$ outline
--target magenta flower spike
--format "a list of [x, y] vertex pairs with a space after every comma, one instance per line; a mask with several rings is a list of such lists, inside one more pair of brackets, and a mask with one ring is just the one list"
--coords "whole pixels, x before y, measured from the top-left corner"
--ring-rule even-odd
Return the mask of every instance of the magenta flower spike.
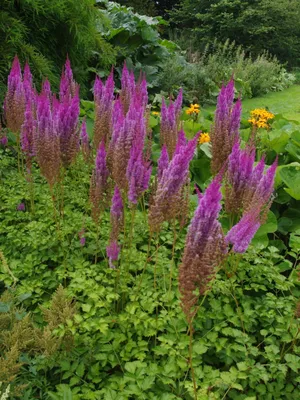
[[126, 63], [124, 63], [121, 79], [121, 86], [120, 97], [123, 108], [125, 115], [128, 111], [131, 103], [131, 101], [136, 89], [134, 74], [129, 72], [127, 68]]
[[234, 83], [233, 79], [226, 86], [222, 86], [219, 96], [218, 95], [217, 107], [215, 115], [215, 119], [211, 134], [212, 158], [211, 168], [214, 175], [215, 175], [222, 169], [231, 153], [233, 147], [236, 142], [239, 141], [239, 130], [241, 114], [241, 103], [240, 98], [235, 104], [233, 103], [234, 97]]
[[79, 123], [80, 101], [78, 92], [74, 97], [70, 98], [60, 103], [54, 102], [53, 105], [54, 120], [56, 125], [56, 129], [59, 134], [60, 142], [60, 152], [62, 165], [66, 168], [74, 161], [78, 153], [80, 148], [79, 127], [78, 128]]
[[49, 100], [53, 98], [52, 97], [51, 87], [50, 83], [48, 79], [46, 79], [42, 84], [42, 94], [43, 94], [49, 98]]
[[22, 76], [20, 64], [17, 56], [15, 56], [12, 66], [11, 72], [8, 77], [7, 92], [4, 101], [4, 114], [7, 126], [10, 130], [16, 134], [20, 132], [22, 125], [24, 121], [24, 115], [26, 108], [26, 99], [25, 92], [23, 84]]
[[112, 134], [112, 117], [113, 109], [114, 91], [114, 87], [113, 70], [104, 85], [100, 78], [96, 77], [94, 85], [95, 116], [94, 133], [94, 147], [98, 148], [100, 143], [104, 141], [107, 147]]
[[137, 87], [136, 92], [137, 90], [138, 100], [138, 101], [144, 109], [146, 109], [148, 102], [148, 95], [147, 86], [147, 82], [145, 78], [143, 78], [141, 82]]
[[128, 165], [130, 159], [132, 146], [136, 146], [141, 153], [143, 151], [146, 134], [146, 121], [144, 115], [144, 111], [142, 107], [136, 104], [132, 103], [124, 119], [122, 112], [119, 116], [118, 122], [114, 124], [111, 144], [110, 145], [110, 166], [114, 180], [120, 189], [127, 192], [129, 185], [127, 177], [124, 171], [127, 171]]
[[30, 102], [34, 108], [35, 93], [32, 85], [32, 76], [29, 65], [26, 61], [26, 63], [24, 68], [23, 79], [23, 83], [25, 95], [26, 105]]
[[112, 199], [111, 214], [115, 217], [119, 219], [122, 217], [123, 211], [123, 202], [122, 198], [121, 193], [118, 187], [116, 185], [114, 192], [113, 198]]
[[139, 199], [143, 192], [147, 190], [149, 186], [149, 182], [151, 174], [151, 168], [150, 163], [143, 160], [143, 149], [138, 144], [131, 147], [130, 158], [128, 164], [126, 173], [129, 187], [128, 195], [128, 199], [131, 204], [136, 205]]
[[71, 64], [69, 59], [68, 56], [62, 73], [60, 84], [60, 86], [59, 97], [61, 102], [70, 101], [70, 99], [76, 95], [79, 91], [79, 87], [78, 85], [73, 78], [73, 73], [71, 68]]
[[237, 253], [244, 253], [248, 248], [252, 239], [259, 228], [261, 224], [260, 222], [259, 209], [253, 209], [253, 210], [245, 214], [236, 225], [235, 224], [227, 234], [225, 238], [226, 243], [233, 245], [233, 251]]
[[175, 113], [176, 119], [178, 123], [182, 107], [183, 97], [183, 90], [181, 89], [180, 88], [177, 98], [174, 103]]
[[25, 204], [24, 203], [20, 203], [19, 205], [18, 203], [17, 210], [18, 211], [25, 211]]
[[[221, 190], [221, 177], [217, 176], [212, 182], [201, 197], [193, 218], [188, 229], [182, 263], [179, 270], [179, 287], [182, 297], [182, 303], [183, 309], [189, 321], [191, 320], [195, 312], [194, 307], [196, 305], [199, 295], [204, 294], [208, 288], [209, 283], [213, 278], [217, 268], [225, 257], [227, 252], [222, 229], [218, 219], [221, 208], [221, 201], [222, 197]], [[196, 289], [200, 290], [198, 295]]]
[[182, 189], [187, 181], [189, 170], [189, 165], [194, 155], [194, 152], [197, 144], [198, 136], [197, 136], [185, 145], [181, 146], [172, 159], [164, 170], [160, 180], [159, 179], [157, 187], [149, 212], [149, 220], [150, 230], [153, 232], [158, 232], [161, 226], [164, 221], [169, 221], [177, 217], [182, 205]]
[[239, 142], [236, 142], [230, 155], [228, 161], [226, 180], [226, 212], [238, 214], [242, 210], [243, 210], [246, 193], [248, 192], [252, 177], [255, 157], [255, 149], [248, 146], [245, 150], [241, 150]]
[[89, 139], [87, 131], [86, 122], [86, 120], [84, 119], [81, 126], [80, 138], [81, 148], [84, 160], [87, 162], [89, 162], [90, 161], [91, 151]]
[[182, 89], [174, 103], [171, 100], [169, 106], [167, 106], [164, 99], [162, 101], [161, 114], [160, 137], [160, 141], [162, 145], [166, 144], [170, 160], [173, 157], [176, 147], [178, 140], [178, 127], [181, 109], [182, 103]]
[[109, 172], [106, 163], [106, 155], [105, 146], [103, 142], [102, 142], [98, 150], [96, 158], [95, 166], [95, 170], [97, 182], [98, 185], [104, 187], [106, 184], [109, 174]]
[[106, 156], [106, 152], [104, 142], [102, 142], [97, 152], [94, 171], [93, 171], [90, 184], [90, 200], [92, 207], [92, 217], [97, 224], [100, 214], [107, 205], [107, 199], [108, 183], [109, 171], [107, 167]]
[[36, 125], [33, 131], [34, 132], [33, 139], [33, 149], [42, 174], [46, 179], [51, 188], [58, 181], [61, 163], [60, 162], [60, 149], [59, 136], [56, 129], [57, 125], [53, 119], [53, 115], [51, 109], [50, 100], [46, 95], [42, 93], [37, 100]]
[[158, 160], [158, 165], [157, 176], [159, 182], [162, 178], [164, 171], [168, 168], [169, 162], [169, 158], [167, 150], [166, 145], [163, 145], [161, 152], [160, 158]]
[[272, 194], [274, 190], [274, 182], [276, 170], [278, 163], [278, 159], [277, 157], [273, 164], [269, 167], [266, 173], [262, 178], [258, 186], [256, 194], [261, 203], [267, 203], [270, 201]]
[[36, 121], [33, 115], [32, 107], [30, 102], [28, 102], [26, 107], [25, 118], [24, 122], [21, 128], [21, 133], [20, 137], [21, 143], [21, 148], [26, 157], [27, 161], [35, 155], [34, 146], [34, 131], [36, 128]]
[[0, 139], [0, 144], [1, 146], [6, 147], [8, 143], [8, 139], [7, 136], [1, 136]]

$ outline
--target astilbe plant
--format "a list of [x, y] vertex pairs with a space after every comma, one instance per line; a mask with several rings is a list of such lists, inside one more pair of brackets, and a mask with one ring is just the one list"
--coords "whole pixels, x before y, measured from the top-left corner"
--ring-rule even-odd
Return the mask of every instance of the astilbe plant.
[[90, 200], [92, 207], [92, 215], [94, 222], [98, 224], [100, 215], [107, 205], [108, 186], [109, 182], [108, 183], [109, 171], [106, 162], [106, 156], [105, 145], [103, 141], [100, 145], [96, 155], [95, 166], [91, 177], [90, 188]]
[[129, 188], [128, 176], [130, 178], [130, 171], [126, 174], [126, 173], [131, 155], [132, 148], [134, 145], [139, 152], [144, 148], [146, 133], [146, 120], [144, 116], [144, 108], [141, 103], [133, 102], [131, 105], [125, 117], [122, 109], [118, 100], [115, 104], [114, 116], [115, 120], [113, 128], [113, 133], [109, 151], [110, 157], [109, 157], [112, 175], [114, 180], [122, 191], [127, 192]]
[[84, 119], [81, 126], [80, 137], [80, 142], [82, 154], [84, 159], [86, 163], [89, 163], [91, 160], [91, 148], [89, 138], [87, 131], [86, 120]]
[[179, 286], [182, 297], [182, 301], [183, 309], [190, 323], [197, 310], [195, 306], [197, 303], [199, 296], [204, 294], [208, 288], [209, 283], [212, 279], [215, 273], [216, 269], [225, 258], [227, 251], [224, 235], [220, 223], [218, 219], [221, 208], [221, 201], [222, 197], [221, 190], [221, 177], [217, 176], [206, 190], [203, 196], [200, 198], [198, 206], [188, 229], [182, 262], [179, 271]]
[[145, 78], [142, 74], [136, 84], [135, 77], [133, 71], [129, 72], [125, 62], [122, 72], [121, 81], [120, 99], [123, 109], [125, 115], [129, 111], [130, 105], [134, 102], [138, 103], [145, 109], [148, 102], [147, 83]]
[[15, 56], [12, 66], [11, 71], [8, 77], [7, 91], [4, 102], [4, 115], [7, 127], [15, 134], [19, 134], [22, 125], [24, 121], [24, 115], [26, 108], [26, 99], [23, 79], [22, 75], [21, 68], [18, 57]]
[[149, 211], [149, 224], [151, 232], [159, 232], [161, 228], [162, 223], [166, 221], [170, 221], [177, 217], [179, 212], [182, 199], [182, 188], [186, 183], [188, 175], [190, 162], [193, 158], [195, 149], [197, 144], [198, 136], [195, 137], [195, 138], [187, 143], [183, 143], [178, 145], [171, 161], [170, 161], [167, 166], [166, 147], [163, 148], [159, 163], [159, 178], [156, 190], [153, 196]]
[[225, 208], [228, 213], [238, 215], [242, 212], [248, 211], [257, 207], [263, 209], [265, 215], [268, 211], [274, 184], [274, 180], [277, 164], [277, 159], [267, 170], [264, 175], [265, 163], [264, 156], [254, 167], [255, 153], [255, 149], [252, 144], [247, 145], [245, 149], [241, 149], [239, 142], [234, 145], [232, 152], [229, 157], [226, 178], [226, 187]]
[[112, 111], [114, 95], [114, 89], [113, 70], [107, 80], [105, 84], [103, 84], [100, 78], [96, 77], [94, 85], [94, 91], [95, 113], [94, 136], [94, 148], [98, 149], [99, 145], [103, 140], [106, 145], [108, 145], [112, 132], [112, 128], [111, 124], [112, 122]]
[[167, 106], [164, 99], [162, 101], [161, 114], [160, 135], [160, 139], [161, 145], [166, 145], [168, 152], [169, 158], [172, 159], [177, 144], [178, 138], [178, 134], [179, 120], [181, 111], [182, 103], [182, 91], [181, 89], [175, 102], [170, 101], [169, 107]]
[[222, 169], [228, 158], [236, 141], [239, 140], [239, 132], [241, 113], [241, 101], [239, 98], [234, 105], [234, 82], [233, 79], [226, 86], [222, 86], [220, 93], [218, 97], [217, 106], [214, 123], [211, 132], [211, 140], [212, 154], [211, 169], [214, 176]]
[[46, 179], [51, 189], [52, 190], [55, 183], [58, 181], [60, 172], [60, 144], [59, 135], [56, 129], [56, 125], [54, 121], [49, 98], [43, 93], [37, 98], [36, 128], [34, 131], [34, 151], [36, 155], [36, 159], [39, 165], [42, 174]]

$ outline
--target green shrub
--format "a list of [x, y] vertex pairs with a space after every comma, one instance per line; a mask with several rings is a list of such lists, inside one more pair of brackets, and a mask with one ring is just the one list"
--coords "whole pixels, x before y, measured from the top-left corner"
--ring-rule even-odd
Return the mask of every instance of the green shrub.
[[[98, 0], [99, 12], [109, 23], [105, 25], [99, 26], [100, 32], [109, 43], [118, 50], [117, 57], [117, 65], [122, 65], [125, 60], [129, 68], [133, 70], [138, 77], [141, 71], [146, 73], [148, 85], [149, 89], [158, 87], [157, 74], [164, 69], [164, 64], [179, 48], [175, 43], [161, 38], [159, 31], [160, 26], [166, 23], [161, 17], [149, 17], [134, 13], [132, 9], [121, 5], [117, 3], [105, 0]], [[120, 67], [116, 70], [120, 73]]]
[[282, 90], [295, 82], [294, 75], [288, 74], [276, 58], [264, 53], [253, 59], [249, 56], [247, 56], [244, 50], [233, 42], [226, 41], [224, 44], [215, 42], [212, 46], [207, 46], [203, 53], [187, 53], [188, 63], [183, 56], [174, 55], [171, 59], [167, 60], [159, 77], [159, 86], [166, 92], [170, 92], [182, 86], [186, 89], [187, 95], [190, 99], [196, 98], [201, 102], [214, 102], [218, 93], [219, 88], [224, 81], [228, 81], [232, 75], [234, 75], [237, 91], [243, 98], [260, 96], [271, 91]]
[[97, 24], [101, 23], [101, 15], [94, 6], [94, 0], [56, 0], [52, 1], [34, 0], [13, 1], [1, 0], [0, 21], [0, 101], [2, 103], [6, 82], [12, 59], [17, 53], [22, 63], [28, 60], [32, 68], [34, 75], [38, 82], [44, 77], [48, 77], [57, 88], [60, 73], [67, 54], [69, 54], [76, 79], [81, 85], [82, 93], [86, 93], [89, 86], [89, 68], [94, 67], [103, 68], [108, 72], [110, 65], [115, 61], [113, 47], [105, 41], [97, 30]]

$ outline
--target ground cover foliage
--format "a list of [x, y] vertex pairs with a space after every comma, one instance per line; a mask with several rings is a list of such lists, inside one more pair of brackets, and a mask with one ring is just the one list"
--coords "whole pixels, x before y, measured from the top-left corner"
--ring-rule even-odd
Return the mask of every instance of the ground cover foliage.
[[[64, 171], [63, 185], [59, 179], [54, 186], [37, 155], [28, 163], [29, 152], [23, 137], [30, 131], [22, 129], [23, 162], [30, 168], [30, 173], [23, 167], [17, 144], [18, 133], [9, 132], [9, 127], [2, 131], [0, 155], [0, 248], [2, 292], [0, 303], [0, 321], [2, 332], [0, 339], [0, 376], [2, 394], [9, 388], [11, 398], [74, 399], [256, 399], [299, 399], [299, 326], [297, 262], [300, 250], [300, 239], [297, 230], [283, 233], [284, 248], [277, 239], [277, 222], [272, 213], [258, 231], [248, 251], [242, 254], [232, 252], [222, 268], [217, 268], [208, 290], [199, 299], [199, 308], [193, 320], [192, 354], [190, 350], [191, 325], [182, 309], [182, 288], [178, 288], [178, 272], [186, 247], [187, 225], [179, 218], [164, 222], [151, 240], [148, 215], [153, 203], [150, 194], [153, 188], [147, 190], [133, 208], [133, 192], [125, 203], [124, 222], [117, 239], [122, 252], [115, 259], [107, 250], [107, 244], [111, 242], [112, 215], [108, 206], [101, 210], [101, 225], [91, 214], [90, 183], [95, 161], [89, 162], [82, 151]], [[197, 150], [191, 165], [191, 179], [204, 191], [211, 180], [210, 165], [214, 150], [215, 131], [208, 128], [219, 120], [208, 114], [205, 119], [196, 104], [179, 111], [187, 136], [193, 137], [199, 128], [210, 132], [200, 136]], [[146, 120], [152, 128], [151, 138], [153, 174], [150, 180], [153, 184], [162, 164], [160, 137], [167, 107], [162, 105], [162, 115], [148, 115]], [[65, 74], [60, 96], [64, 99], [53, 112], [70, 102], [70, 108], [77, 104], [77, 94], [67, 68]], [[97, 90], [101, 87], [98, 80], [95, 87], [96, 109], [87, 102], [82, 103], [81, 115], [98, 125], [104, 114], [98, 114], [99, 106]], [[248, 140], [249, 133], [256, 130], [256, 136], [274, 133], [276, 120], [267, 120], [268, 129], [250, 126], [254, 122], [242, 121], [242, 139]], [[189, 194], [188, 221], [203, 202], [191, 188]], [[226, 233], [231, 224], [223, 207], [219, 218]], [[266, 157], [267, 165], [271, 165], [276, 157], [272, 147]], [[37, 102], [47, 108], [47, 101], [43, 93]], [[264, 111], [256, 114], [259, 120], [272, 116]], [[97, 131], [91, 132], [91, 143], [99, 139]], [[119, 96], [128, 106], [125, 91]], [[37, 343], [31, 340], [38, 333], [41, 340]], [[81, 146], [84, 150], [85, 136], [81, 135]], [[264, 150], [258, 141], [258, 154]], [[238, 112], [238, 101], [233, 108]], [[104, 154], [101, 145], [98, 154]], [[25, 98], [16, 96], [19, 102]]]

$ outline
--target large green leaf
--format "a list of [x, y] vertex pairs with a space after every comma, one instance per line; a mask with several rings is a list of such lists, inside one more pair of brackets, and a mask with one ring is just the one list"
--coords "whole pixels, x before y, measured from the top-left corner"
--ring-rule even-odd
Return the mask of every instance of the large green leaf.
[[281, 233], [285, 234], [289, 232], [294, 232], [300, 229], [300, 208], [290, 208], [284, 212], [282, 216], [278, 221], [278, 229]]
[[280, 130], [272, 130], [269, 134], [267, 145], [270, 149], [275, 151], [278, 153], [280, 153], [284, 151], [290, 137], [288, 133]]
[[295, 133], [294, 131], [286, 147], [286, 150], [292, 157], [298, 161], [300, 161], [300, 131], [296, 131]]
[[281, 169], [279, 173], [282, 180], [288, 188], [284, 188], [289, 195], [297, 200], [300, 200], [300, 167], [298, 166], [292, 165], [294, 166], [285, 166], [287, 167]]

